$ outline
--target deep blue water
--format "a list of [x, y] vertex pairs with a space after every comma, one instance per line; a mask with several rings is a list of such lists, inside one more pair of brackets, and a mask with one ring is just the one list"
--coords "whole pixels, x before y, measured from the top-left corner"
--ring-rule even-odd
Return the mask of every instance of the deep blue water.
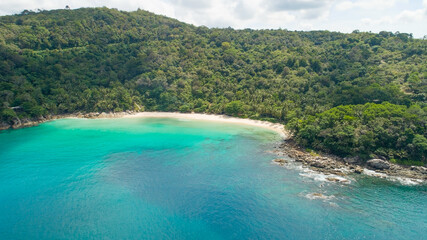
[[[0, 132], [0, 239], [427, 239], [427, 186], [407, 186], [366, 176], [351, 176], [352, 184], [343, 184], [320, 182], [300, 175], [301, 170], [284, 168], [270, 163], [275, 157], [270, 151], [280, 138], [274, 133], [260, 128], [221, 123], [167, 119], [66, 119], [49, 122], [36, 127]], [[331, 197], [327, 200], [307, 198], [310, 193], [321, 193]]]

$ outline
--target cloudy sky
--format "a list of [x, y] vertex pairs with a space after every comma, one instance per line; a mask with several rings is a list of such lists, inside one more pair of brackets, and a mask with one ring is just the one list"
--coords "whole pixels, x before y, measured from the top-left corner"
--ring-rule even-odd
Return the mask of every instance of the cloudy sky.
[[104, 6], [129, 11], [133, 11], [139, 8], [170, 17], [199, 26], [204, 25], [210, 27], [231, 27], [239, 29], [247, 28], [260, 29], [317, 30], [325, 30], [345, 32], [350, 32], [354, 30], [378, 32], [383, 30], [397, 32], [413, 33], [415, 38], [423, 38], [427, 33], [427, 0], [103, 0], [1, 0], [0, 5], [0, 15], [5, 15], [18, 13], [25, 9], [33, 10], [40, 9], [53, 9], [64, 8], [67, 4], [73, 9], [83, 7], [99, 7]]

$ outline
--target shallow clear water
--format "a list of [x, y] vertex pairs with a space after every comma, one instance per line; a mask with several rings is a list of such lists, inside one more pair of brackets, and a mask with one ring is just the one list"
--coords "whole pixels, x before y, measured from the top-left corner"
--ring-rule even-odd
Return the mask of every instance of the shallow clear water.
[[[379, 179], [355, 175], [351, 185], [321, 182], [300, 175], [301, 170], [284, 168], [270, 163], [276, 157], [269, 152], [279, 139], [275, 133], [259, 128], [220, 123], [169, 119], [66, 119], [49, 122], [36, 127], [0, 132], [0, 239], [427, 239], [427, 186], [405, 186]], [[331, 197], [326, 200], [308, 198], [313, 193], [321, 193]]]

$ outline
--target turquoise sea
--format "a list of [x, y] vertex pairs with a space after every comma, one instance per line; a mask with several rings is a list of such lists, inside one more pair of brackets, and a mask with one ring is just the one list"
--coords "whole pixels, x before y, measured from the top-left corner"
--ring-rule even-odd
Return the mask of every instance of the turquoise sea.
[[[298, 166], [289, 169], [272, 164], [271, 160], [277, 157], [270, 152], [280, 139], [276, 133], [261, 128], [221, 123], [172, 119], [127, 118], [121, 119], [65, 119], [48, 122], [36, 127], [0, 132], [0, 239], [388, 239], [427, 239], [427, 186], [407, 186], [385, 180], [362, 175], [351, 177], [351, 184], [342, 184], [319, 181], [304, 174]], [[323, 193], [328, 199], [312, 199], [312, 193]]]

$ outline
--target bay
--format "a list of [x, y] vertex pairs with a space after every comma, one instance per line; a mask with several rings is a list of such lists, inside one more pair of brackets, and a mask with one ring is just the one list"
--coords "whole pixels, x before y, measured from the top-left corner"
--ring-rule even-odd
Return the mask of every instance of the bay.
[[[297, 167], [288, 169], [272, 164], [271, 160], [277, 157], [270, 152], [280, 138], [276, 133], [266, 129], [243, 125], [167, 118], [125, 118], [121, 119], [64, 119], [48, 122], [36, 127], [0, 132], [0, 239], [7, 239], [424, 239], [427, 231], [427, 189], [425, 185], [409, 186], [366, 176], [352, 176], [351, 184], [342, 184], [322, 182], [301, 175], [301, 169]], [[322, 193], [328, 199], [312, 199], [313, 193]]]

